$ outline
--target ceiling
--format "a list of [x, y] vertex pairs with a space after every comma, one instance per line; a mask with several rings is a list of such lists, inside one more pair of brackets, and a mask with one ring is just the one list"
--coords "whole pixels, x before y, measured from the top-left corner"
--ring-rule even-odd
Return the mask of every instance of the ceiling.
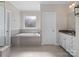
[[42, 1], [39, 3], [44, 4], [68, 4], [69, 1]]
[[68, 1], [51, 1], [53, 2], [49, 1], [10, 1], [11, 5], [12, 4], [18, 9], [22, 11], [29, 10], [40, 10], [40, 4], [68, 4]]
[[18, 9], [23, 11], [26, 10], [40, 10], [40, 2], [28, 1], [13, 1], [9, 2], [11, 3]]

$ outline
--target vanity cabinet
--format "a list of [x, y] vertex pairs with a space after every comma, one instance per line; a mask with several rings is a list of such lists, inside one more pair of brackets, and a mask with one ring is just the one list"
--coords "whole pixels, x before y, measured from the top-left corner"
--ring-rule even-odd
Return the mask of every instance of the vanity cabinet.
[[63, 33], [59, 33], [59, 37], [60, 37], [59, 41], [59, 45], [62, 47], [73, 56], [75, 56], [76, 53], [74, 39], [75, 41], [75, 37], [74, 36]]
[[60, 33], [60, 38], [59, 43], [60, 41], [60, 46], [62, 46], [65, 50], [66, 46], [65, 43], [66, 45], [66, 39], [64, 34], [62, 33]]

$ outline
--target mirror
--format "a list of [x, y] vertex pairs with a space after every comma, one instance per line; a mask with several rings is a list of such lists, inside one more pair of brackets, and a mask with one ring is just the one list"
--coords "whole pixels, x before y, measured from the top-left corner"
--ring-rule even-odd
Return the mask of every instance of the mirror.
[[79, 15], [79, 5], [78, 4], [75, 8], [75, 12], [74, 10], [75, 15]]

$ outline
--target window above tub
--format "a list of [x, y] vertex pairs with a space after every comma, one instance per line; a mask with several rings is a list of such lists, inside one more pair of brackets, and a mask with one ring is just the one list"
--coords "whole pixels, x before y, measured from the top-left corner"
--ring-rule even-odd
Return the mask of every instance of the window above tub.
[[25, 16], [25, 28], [35, 28], [36, 26], [36, 21], [37, 17], [35, 16]]

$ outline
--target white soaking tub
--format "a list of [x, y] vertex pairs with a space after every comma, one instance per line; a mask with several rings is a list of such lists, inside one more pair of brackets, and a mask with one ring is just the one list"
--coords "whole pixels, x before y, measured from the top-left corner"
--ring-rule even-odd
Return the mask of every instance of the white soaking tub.
[[12, 39], [12, 45], [15, 46], [29, 46], [29, 45], [33, 46], [34, 44], [34, 46], [39, 45], [41, 45], [40, 34], [38, 33], [20, 33], [16, 35], [14, 39]]
[[24, 37], [28, 36], [29, 37], [36, 36], [40, 37], [40, 34], [38, 33], [19, 33], [21, 34], [17, 34], [16, 36], [20, 36]]

